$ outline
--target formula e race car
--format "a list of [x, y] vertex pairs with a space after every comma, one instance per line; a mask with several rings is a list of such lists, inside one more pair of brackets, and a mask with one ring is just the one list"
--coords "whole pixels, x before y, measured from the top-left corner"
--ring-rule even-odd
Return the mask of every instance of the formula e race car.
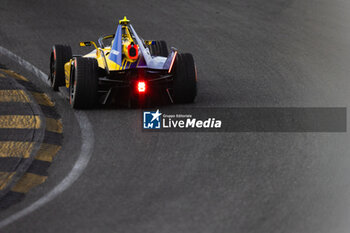
[[[85, 109], [92, 108], [98, 104], [105, 104], [113, 98], [125, 99], [129, 106], [142, 106], [147, 100], [157, 98], [163, 98], [172, 103], [190, 103], [194, 101], [197, 93], [197, 77], [195, 64], [192, 55], [188, 53], [179, 54], [176, 48], [171, 48], [170, 54], [165, 41], [158, 41], [144, 40], [139, 37], [127, 18], [125, 16], [119, 23], [115, 34], [98, 38], [99, 48], [93, 41], [81, 42], [79, 46], [95, 46], [94, 50], [84, 56], [76, 55], [72, 55], [71, 47], [66, 45], [54, 45], [52, 51], [50, 61], [50, 72], [49, 79], [53, 90], [65, 93], [72, 107], [78, 109]], [[110, 42], [106, 47], [105, 45], [108, 40]]]

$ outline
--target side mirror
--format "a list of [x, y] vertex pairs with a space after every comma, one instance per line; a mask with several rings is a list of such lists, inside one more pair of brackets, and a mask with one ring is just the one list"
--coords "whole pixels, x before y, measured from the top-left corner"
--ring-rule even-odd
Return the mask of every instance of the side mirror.
[[91, 42], [89, 41], [87, 42], [80, 42], [80, 46], [83, 47], [87, 46], [91, 46]]
[[95, 47], [96, 51], [96, 56], [99, 56], [100, 54], [100, 50], [97, 46], [95, 42], [91, 41], [88, 41], [84, 42], [80, 42], [80, 46], [83, 47], [87, 46], [91, 46], [93, 45]]

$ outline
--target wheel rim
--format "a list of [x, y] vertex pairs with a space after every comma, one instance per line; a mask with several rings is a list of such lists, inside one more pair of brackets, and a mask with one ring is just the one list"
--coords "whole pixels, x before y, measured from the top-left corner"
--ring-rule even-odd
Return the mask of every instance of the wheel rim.
[[70, 99], [70, 104], [73, 104], [76, 90], [76, 81], [73, 79], [69, 87], [70, 92], [70, 96], [69, 101]]
[[51, 86], [54, 86], [55, 81], [56, 77], [55, 61], [55, 59], [52, 53], [51, 57], [50, 66], [50, 76]]

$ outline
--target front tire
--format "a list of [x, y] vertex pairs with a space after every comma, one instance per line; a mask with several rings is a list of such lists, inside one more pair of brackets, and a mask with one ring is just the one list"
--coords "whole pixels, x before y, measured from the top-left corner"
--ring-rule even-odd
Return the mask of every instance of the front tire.
[[54, 91], [58, 91], [59, 86], [64, 86], [65, 84], [65, 79], [64, 64], [69, 61], [72, 57], [72, 51], [70, 46], [66, 45], [54, 45], [52, 49], [50, 60], [50, 77], [49, 75], [50, 84]]
[[151, 55], [154, 56], [159, 56], [168, 57], [169, 53], [167, 45], [165, 41], [155, 41], [154, 43], [149, 46]]
[[77, 57], [74, 62], [74, 66], [71, 78], [70, 88], [70, 102], [71, 106], [75, 109], [90, 109], [96, 106], [98, 98], [98, 65], [97, 60], [93, 58], [89, 58]]
[[179, 104], [190, 103], [194, 102], [195, 98], [197, 94], [197, 86], [196, 69], [193, 57], [190, 53], [186, 53], [184, 54], [178, 54], [176, 58], [175, 69], [175, 76], [173, 82], [173, 96], [174, 102]]

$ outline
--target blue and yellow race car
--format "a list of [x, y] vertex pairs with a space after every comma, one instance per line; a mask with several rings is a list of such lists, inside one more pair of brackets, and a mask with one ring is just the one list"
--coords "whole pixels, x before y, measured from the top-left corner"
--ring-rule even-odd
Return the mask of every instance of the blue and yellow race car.
[[101, 37], [98, 39], [99, 47], [93, 41], [81, 42], [79, 46], [94, 46], [94, 50], [84, 56], [76, 55], [72, 55], [71, 47], [66, 45], [54, 45], [52, 51], [50, 61], [50, 72], [49, 79], [53, 90], [65, 92], [72, 107], [78, 109], [86, 109], [95, 107], [98, 104], [105, 104], [114, 98], [124, 99], [130, 106], [142, 106], [146, 100], [165, 97], [172, 103], [190, 103], [194, 101], [197, 93], [197, 76], [196, 67], [192, 55], [188, 53], [178, 53], [177, 49], [171, 48], [170, 54], [165, 41], [158, 41], [144, 40], [140, 38], [126, 17], [118, 22], [119, 23], [115, 34]]

